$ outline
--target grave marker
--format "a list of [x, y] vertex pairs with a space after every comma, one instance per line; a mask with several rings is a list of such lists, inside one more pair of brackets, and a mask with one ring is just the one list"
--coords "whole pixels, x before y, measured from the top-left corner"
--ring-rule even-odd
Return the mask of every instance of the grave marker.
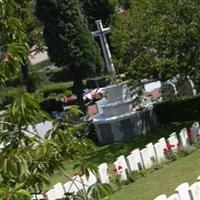
[[187, 147], [189, 144], [189, 140], [188, 133], [186, 128], [185, 128], [181, 130], [179, 134], [180, 144], [181, 142], [182, 147]]
[[175, 190], [179, 195], [180, 199], [183, 200], [191, 200], [190, 197], [189, 192], [189, 188], [190, 188], [188, 183], [182, 183], [182, 184], [178, 186]]
[[154, 200], [167, 200], [167, 196], [164, 194], [162, 195], [161, 195], [155, 198]]
[[100, 179], [100, 182], [103, 183], [110, 183], [108, 172], [108, 167], [107, 163], [102, 163], [102, 164], [98, 166], [98, 171]]
[[189, 193], [192, 200], [200, 200], [200, 182], [196, 182], [194, 183], [190, 186]]
[[176, 151], [178, 148], [179, 141], [178, 140], [176, 133], [175, 132], [171, 134], [167, 141], [168, 141], [168, 142], [170, 146], [172, 151]]
[[143, 163], [145, 169], [150, 169], [153, 165], [153, 163], [149, 154], [147, 148], [145, 148], [140, 151], [141, 155], [141, 156]]

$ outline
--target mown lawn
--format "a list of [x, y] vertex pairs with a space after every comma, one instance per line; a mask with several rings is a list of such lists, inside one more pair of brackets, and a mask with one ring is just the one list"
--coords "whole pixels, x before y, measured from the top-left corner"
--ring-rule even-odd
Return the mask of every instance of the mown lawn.
[[[176, 187], [181, 183], [185, 181], [193, 182], [198, 175], [200, 175], [200, 150], [186, 157], [174, 162], [160, 170], [154, 172], [143, 178], [141, 178], [135, 183], [125, 186], [123, 186], [121, 190], [117, 192], [112, 195], [112, 200], [150, 200], [162, 193], [171, 194]], [[103, 146], [98, 146], [96, 152], [93, 152], [83, 159], [94, 164], [97, 166], [106, 161], [109, 165], [112, 172], [113, 167], [112, 164], [118, 156], [122, 155], [127, 155], [132, 149], [137, 148], [142, 148], [150, 142], [156, 142], [159, 138], [163, 137], [167, 138], [172, 132], [179, 132], [182, 128], [191, 126], [192, 122], [185, 123], [173, 123], [167, 126], [159, 128], [146, 135], [128, 142]], [[63, 175], [58, 173], [50, 178], [51, 186], [58, 182], [64, 183], [68, 181]], [[64, 164], [66, 172], [72, 176], [74, 175], [73, 169], [74, 161], [65, 161]], [[48, 185], [45, 189], [50, 187]]]
[[174, 193], [175, 188], [180, 184], [184, 182], [189, 182], [190, 184], [194, 182], [196, 178], [200, 175], [200, 150], [199, 150], [186, 157], [180, 159], [170, 164], [159, 170], [147, 175], [148, 176], [138, 179], [136, 182], [122, 187], [122, 189], [116, 192], [112, 195], [112, 200], [152, 200], [156, 197], [161, 194], [165, 194], [169, 195]]

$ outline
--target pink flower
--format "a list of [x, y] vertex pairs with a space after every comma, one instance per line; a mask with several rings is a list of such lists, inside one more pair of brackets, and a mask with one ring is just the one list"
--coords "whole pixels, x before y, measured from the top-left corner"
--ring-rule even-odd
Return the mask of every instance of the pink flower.
[[120, 164], [118, 167], [118, 170], [124, 169], [123, 168]]
[[178, 149], [179, 148], [180, 148], [181, 145], [179, 141], [177, 144]]
[[196, 138], [200, 139], [200, 134], [196, 134]]
[[187, 133], [188, 137], [191, 138], [192, 138], [192, 132], [190, 128]]

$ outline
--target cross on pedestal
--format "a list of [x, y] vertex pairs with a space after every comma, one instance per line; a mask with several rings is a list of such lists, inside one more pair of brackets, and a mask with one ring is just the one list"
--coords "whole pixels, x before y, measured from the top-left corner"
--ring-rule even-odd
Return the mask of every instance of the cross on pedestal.
[[103, 51], [105, 62], [107, 69], [114, 77], [116, 76], [116, 72], [113, 64], [112, 61], [111, 53], [109, 47], [106, 37], [107, 36], [105, 35], [111, 31], [110, 27], [104, 28], [102, 24], [102, 21], [101, 20], [97, 20], [96, 23], [97, 27], [97, 31], [91, 33], [95, 37], [100, 37], [100, 40]]

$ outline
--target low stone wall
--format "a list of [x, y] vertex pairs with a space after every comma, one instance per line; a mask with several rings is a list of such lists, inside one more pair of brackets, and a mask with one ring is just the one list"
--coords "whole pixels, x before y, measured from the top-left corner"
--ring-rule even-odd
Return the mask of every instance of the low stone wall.
[[124, 115], [120, 117], [112, 118], [109, 120], [103, 122], [99, 122], [95, 123], [96, 131], [98, 138], [100, 144], [109, 144], [122, 142], [131, 139], [140, 135], [143, 134], [143, 135], [152, 130], [152, 129], [157, 127], [157, 122], [155, 113], [152, 108], [149, 110], [141, 111], [137, 112], [133, 112], [129, 115]]

